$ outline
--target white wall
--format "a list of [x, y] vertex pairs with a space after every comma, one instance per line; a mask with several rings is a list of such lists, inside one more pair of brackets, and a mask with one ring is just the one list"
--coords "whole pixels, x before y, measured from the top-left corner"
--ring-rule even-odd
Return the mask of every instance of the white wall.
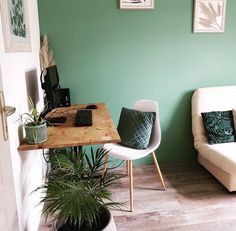
[[40, 217], [41, 208], [40, 206], [36, 206], [39, 200], [39, 193], [32, 193], [32, 191], [42, 184], [44, 169], [44, 164], [41, 152], [37, 151], [25, 152], [19, 153], [17, 150], [19, 143], [22, 139], [23, 135], [21, 127], [19, 125], [19, 117], [20, 113], [28, 111], [27, 92], [35, 97], [39, 108], [42, 108], [42, 94], [39, 79], [40, 72], [39, 59], [39, 50], [40, 46], [38, 14], [37, 0], [28, 0], [29, 22], [31, 40], [32, 52], [26, 53], [5, 53], [4, 46], [2, 24], [1, 20], [0, 35], [0, 58], [5, 98], [6, 104], [16, 107], [17, 111], [13, 116], [9, 117], [9, 129], [10, 145], [16, 194], [17, 205], [19, 221], [21, 231], [35, 231], [37, 230]]

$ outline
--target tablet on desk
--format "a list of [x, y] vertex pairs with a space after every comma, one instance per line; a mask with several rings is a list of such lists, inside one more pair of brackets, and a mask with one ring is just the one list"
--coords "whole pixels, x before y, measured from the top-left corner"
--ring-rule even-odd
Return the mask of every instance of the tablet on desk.
[[75, 126], [79, 127], [88, 126], [92, 126], [92, 114], [91, 110], [78, 110], [76, 114], [75, 121]]

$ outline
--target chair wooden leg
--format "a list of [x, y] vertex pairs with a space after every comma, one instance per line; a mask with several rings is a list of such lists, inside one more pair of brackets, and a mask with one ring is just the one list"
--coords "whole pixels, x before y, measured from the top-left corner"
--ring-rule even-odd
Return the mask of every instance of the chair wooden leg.
[[102, 172], [102, 176], [103, 176], [107, 168], [107, 164], [109, 157], [109, 156], [110, 155], [106, 154], [104, 162], [104, 167]]
[[129, 177], [129, 162], [130, 161], [126, 160], [126, 172]]
[[128, 161], [129, 175], [129, 183], [130, 199], [130, 210], [132, 213], [133, 209], [133, 173], [132, 164], [132, 160], [130, 160]]
[[159, 176], [161, 180], [162, 185], [165, 191], [166, 187], [165, 189], [165, 184], [162, 176], [161, 171], [159, 167], [159, 166], [156, 156], [154, 152], [152, 152], [152, 156], [157, 170]]

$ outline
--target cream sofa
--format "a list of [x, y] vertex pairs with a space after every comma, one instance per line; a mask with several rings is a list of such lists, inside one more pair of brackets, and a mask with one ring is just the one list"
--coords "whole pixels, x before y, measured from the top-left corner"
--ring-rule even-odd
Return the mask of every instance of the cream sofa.
[[232, 110], [234, 108], [236, 108], [236, 86], [226, 86], [224, 87], [216, 87], [200, 88], [195, 91], [192, 97], [192, 131], [194, 139], [194, 146], [198, 152], [198, 161], [213, 175], [230, 191], [236, 191], [236, 142], [217, 144], [209, 145], [206, 137], [201, 115], [201, 112]]

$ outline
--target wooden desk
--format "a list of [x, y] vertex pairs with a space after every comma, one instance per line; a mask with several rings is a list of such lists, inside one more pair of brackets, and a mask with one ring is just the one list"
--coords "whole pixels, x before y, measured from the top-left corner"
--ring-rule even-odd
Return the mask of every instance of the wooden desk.
[[93, 125], [86, 127], [75, 127], [74, 122], [77, 109], [84, 109], [86, 105], [74, 105], [70, 107], [57, 108], [50, 112], [48, 116], [66, 116], [67, 118], [66, 122], [60, 126], [50, 127], [47, 128], [48, 132], [48, 140], [41, 144], [27, 144], [24, 140], [20, 146], [18, 147], [18, 151], [23, 151], [39, 149], [46, 149], [53, 148], [68, 147], [88, 145], [99, 144], [120, 142], [120, 138], [118, 133], [105, 104], [101, 103], [97, 105], [97, 109], [92, 109], [92, 119]]

